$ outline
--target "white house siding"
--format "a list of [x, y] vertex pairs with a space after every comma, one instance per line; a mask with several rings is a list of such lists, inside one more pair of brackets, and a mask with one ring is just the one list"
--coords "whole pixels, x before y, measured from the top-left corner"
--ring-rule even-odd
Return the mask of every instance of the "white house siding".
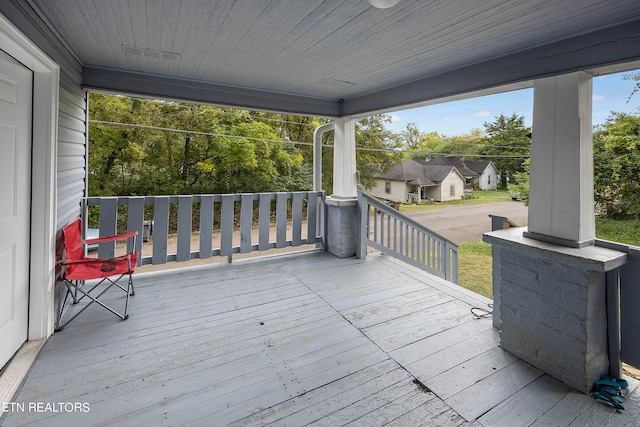
[[[410, 189], [408, 185], [401, 181], [388, 180], [382, 179], [375, 179], [376, 186], [368, 192], [373, 196], [382, 199], [397, 202], [406, 203], [408, 198], [408, 193]], [[386, 182], [390, 183], [390, 193], [386, 193]]]
[[65, 85], [60, 86], [60, 108], [58, 132], [57, 197], [57, 210], [58, 228], [62, 227], [80, 215], [80, 202], [85, 193], [86, 171], [86, 132], [87, 100], [86, 93], [78, 87], [72, 89]]
[[[464, 179], [458, 174], [453, 170], [452, 170], [440, 184], [440, 202], [447, 202], [451, 200], [460, 200], [464, 192]], [[454, 195], [451, 195], [451, 188], [452, 184], [454, 187]]]
[[495, 168], [488, 164], [484, 171], [480, 176], [479, 187], [482, 190], [493, 190], [497, 189], [498, 176]]

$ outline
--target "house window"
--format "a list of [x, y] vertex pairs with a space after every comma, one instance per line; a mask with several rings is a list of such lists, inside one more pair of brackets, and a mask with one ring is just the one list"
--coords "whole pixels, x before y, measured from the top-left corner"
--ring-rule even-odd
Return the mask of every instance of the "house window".
[[450, 196], [454, 197], [456, 195], [456, 191], [455, 184], [451, 184], [450, 187]]
[[487, 184], [490, 185], [491, 183], [491, 177], [489, 174], [487, 177]]
[[391, 183], [389, 182], [385, 182], [385, 193], [390, 194], [391, 192]]

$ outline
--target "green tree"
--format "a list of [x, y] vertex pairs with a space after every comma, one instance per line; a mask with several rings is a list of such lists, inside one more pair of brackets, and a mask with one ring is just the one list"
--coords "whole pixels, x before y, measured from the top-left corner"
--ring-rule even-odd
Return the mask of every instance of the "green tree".
[[522, 171], [514, 173], [513, 178], [513, 182], [508, 185], [508, 190], [515, 192], [520, 196], [520, 200], [524, 202], [525, 206], [528, 206], [529, 202], [530, 173], [530, 157], [523, 162], [522, 167]]
[[494, 164], [501, 174], [502, 180], [502, 187], [505, 188], [509, 178], [513, 176], [515, 173], [523, 171], [523, 159], [530, 156], [531, 139], [527, 135], [532, 131], [524, 125], [524, 116], [519, 116], [514, 113], [510, 116], [505, 116], [503, 113], [496, 117], [494, 121], [484, 123], [486, 136], [481, 139], [482, 147], [479, 151], [483, 155], [493, 159]]
[[627, 103], [630, 102], [630, 101], [634, 94], [640, 91], [640, 71], [623, 75], [623, 79], [626, 80], [636, 81], [635, 87], [634, 88], [628, 98]]
[[483, 144], [484, 133], [479, 129], [472, 129], [469, 133], [458, 136], [449, 137], [447, 143], [444, 149], [447, 154], [452, 155], [463, 156], [468, 158], [472, 158], [480, 153], [483, 147], [482, 142]]
[[423, 140], [422, 141], [422, 136], [415, 123], [408, 123], [405, 130], [401, 134], [401, 140], [406, 150], [417, 150], [421, 148]]
[[386, 123], [391, 123], [391, 117], [387, 114], [383, 114], [365, 118], [356, 123], [356, 165], [360, 175], [361, 185], [366, 189], [371, 189], [376, 185], [374, 177], [378, 173], [387, 171], [395, 161], [399, 161], [402, 157], [402, 153], [399, 151], [402, 146], [400, 141], [391, 133], [386, 129]]
[[421, 134], [421, 143], [418, 149], [414, 150], [410, 150], [406, 152], [406, 157], [416, 160], [424, 159], [427, 156], [437, 156], [441, 155], [473, 157], [478, 155], [482, 146], [481, 142], [484, 135], [480, 129], [473, 129], [468, 133], [457, 136], [447, 136], [433, 132]]
[[594, 150], [594, 197], [597, 205], [602, 215], [616, 219], [640, 219], [640, 116], [630, 114], [613, 112], [604, 125], [593, 134]]
[[170, 101], [146, 100], [91, 93], [90, 98], [89, 163], [89, 195], [135, 195], [209, 193], [259, 191], [287, 191], [309, 189], [312, 185], [308, 166], [303, 168], [304, 152], [296, 146], [284, 143], [279, 133], [281, 120], [242, 110], [233, 110], [210, 106], [200, 106]]
[[[89, 177], [88, 190], [90, 195], [101, 195], [108, 196], [118, 194], [120, 189], [130, 184], [130, 165], [141, 159], [144, 155], [144, 148], [141, 143], [145, 136], [137, 129], [117, 127], [106, 124], [91, 124], [89, 138]], [[128, 123], [133, 120], [140, 108], [140, 103], [124, 97], [92, 94], [90, 104], [93, 113], [91, 119], [107, 123], [116, 122]]]
[[[313, 134], [318, 125], [328, 123], [327, 119], [201, 106], [171, 101], [150, 100], [90, 93], [89, 167], [89, 195], [141, 195], [219, 193], [308, 190], [312, 188]], [[369, 189], [373, 184], [373, 174], [386, 168], [401, 155], [388, 151], [400, 148], [398, 137], [385, 129], [385, 123], [391, 122], [388, 114], [364, 119], [356, 123], [357, 164], [363, 185]], [[323, 150], [324, 187], [330, 194], [332, 186], [333, 150], [326, 146]], [[331, 145], [334, 133], [324, 133], [323, 143]]]

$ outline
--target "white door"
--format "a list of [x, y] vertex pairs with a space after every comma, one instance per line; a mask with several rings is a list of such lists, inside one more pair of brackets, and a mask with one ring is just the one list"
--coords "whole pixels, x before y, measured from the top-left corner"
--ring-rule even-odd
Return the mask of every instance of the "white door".
[[0, 50], [0, 369], [8, 361], [27, 339], [28, 324], [29, 292], [30, 222], [32, 123], [32, 72]]

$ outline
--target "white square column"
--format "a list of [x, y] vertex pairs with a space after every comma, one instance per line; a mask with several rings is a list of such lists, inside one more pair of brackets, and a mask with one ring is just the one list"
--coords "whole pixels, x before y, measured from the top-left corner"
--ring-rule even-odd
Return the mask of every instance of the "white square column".
[[334, 155], [333, 178], [333, 191], [332, 198], [345, 199], [352, 199], [357, 198], [356, 165], [355, 134], [355, 120], [350, 118], [341, 118], [335, 120], [334, 137]]
[[358, 215], [356, 167], [355, 132], [355, 119], [342, 118], [335, 121], [334, 134], [333, 194], [326, 199], [327, 211], [326, 231], [325, 235], [327, 251], [341, 258], [355, 256], [358, 245]]
[[536, 80], [534, 84], [534, 101], [531, 158], [528, 227], [527, 237], [572, 247], [582, 247], [592, 244], [595, 238], [595, 225], [593, 183], [592, 102], [592, 76], [583, 72], [569, 74]]

